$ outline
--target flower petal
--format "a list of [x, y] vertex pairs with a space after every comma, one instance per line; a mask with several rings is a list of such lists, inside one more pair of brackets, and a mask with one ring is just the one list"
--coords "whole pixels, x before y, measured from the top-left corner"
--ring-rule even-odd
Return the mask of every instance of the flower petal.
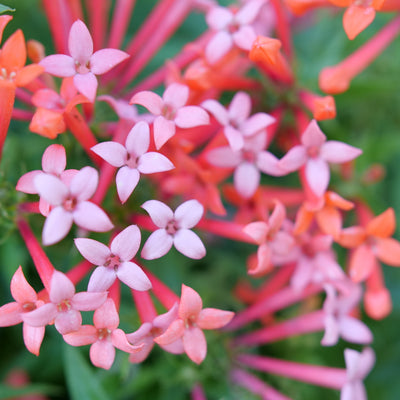
[[117, 328], [119, 324], [119, 316], [117, 311], [115, 305], [114, 301], [109, 297], [103, 304], [103, 305], [96, 310], [93, 316], [93, 320], [94, 324], [97, 329], [107, 328], [108, 329], [113, 330]]
[[130, 225], [118, 234], [113, 240], [110, 247], [113, 254], [118, 256], [122, 261], [128, 261], [132, 259], [136, 254], [138, 250], [140, 245], [141, 237], [140, 231], [137, 225]]
[[60, 206], [67, 197], [69, 193], [68, 187], [58, 178], [52, 175], [43, 173], [41, 174], [37, 174], [34, 179], [34, 184], [40, 196], [44, 198], [47, 202], [54, 206]]
[[192, 361], [199, 364], [203, 361], [206, 355], [207, 351], [207, 343], [204, 334], [201, 329], [195, 327], [191, 327], [186, 329], [182, 339], [185, 352]]
[[140, 291], [145, 291], [151, 289], [152, 285], [148, 277], [139, 266], [132, 262], [124, 262], [120, 264], [117, 270], [117, 277], [124, 283], [132, 289]]
[[120, 167], [125, 164], [127, 156], [127, 151], [124, 146], [117, 142], [107, 141], [108, 142], [103, 142], [96, 145], [91, 148], [91, 150], [102, 158], [110, 164], [115, 167]]
[[102, 368], [107, 370], [111, 368], [115, 358], [115, 349], [112, 343], [106, 340], [99, 340], [92, 344], [90, 351], [90, 359], [93, 365], [97, 367]]
[[163, 99], [164, 103], [169, 105], [176, 109], [183, 107], [186, 103], [189, 97], [189, 90], [188, 86], [178, 83], [171, 83], [166, 89], [163, 95]]
[[144, 121], [139, 121], [141, 122], [136, 123], [129, 133], [125, 144], [127, 150], [132, 157], [138, 157], [142, 155], [147, 152], [150, 144], [150, 129], [148, 123]]
[[207, 161], [211, 164], [218, 167], [229, 168], [233, 168], [240, 164], [242, 158], [240, 152], [236, 152], [231, 149], [231, 147], [226, 146], [215, 148], [207, 152]]
[[121, 203], [125, 203], [128, 199], [137, 185], [139, 181], [140, 177], [140, 173], [137, 169], [129, 168], [128, 166], [124, 166], [118, 170], [116, 177], [116, 184], [118, 196], [121, 202]]
[[159, 258], [163, 256], [168, 253], [171, 248], [174, 241], [172, 236], [167, 233], [165, 229], [158, 229], [151, 234], [145, 243], [142, 249], [141, 257], [148, 260]]
[[155, 225], [161, 228], [165, 228], [170, 221], [174, 218], [174, 214], [170, 208], [165, 204], [160, 201], [156, 200], [149, 200], [144, 203], [141, 207], [147, 211]]
[[23, 337], [24, 343], [26, 347], [32, 354], [39, 355], [40, 347], [44, 337], [45, 331], [45, 327], [32, 327], [25, 323], [23, 325]]
[[136, 94], [130, 99], [130, 104], [138, 104], [144, 107], [149, 110], [152, 114], [157, 115], [161, 114], [164, 103], [163, 99], [157, 94], [150, 91], [142, 91]]
[[376, 238], [375, 254], [379, 260], [386, 264], [393, 266], [400, 266], [400, 243], [396, 240], [392, 238]]
[[201, 310], [199, 315], [197, 319], [197, 323], [200, 329], [218, 329], [223, 327], [229, 323], [233, 319], [234, 313], [230, 311], [226, 311], [213, 308], [206, 308]]
[[228, 32], [223, 31], [219, 31], [214, 35], [208, 43], [206, 47], [205, 52], [206, 59], [211, 65], [216, 63], [218, 61], [229, 52], [233, 45], [233, 40], [231, 36]]
[[70, 186], [70, 192], [78, 201], [82, 201], [90, 199], [93, 195], [96, 190], [98, 183], [98, 172], [92, 167], [87, 166], [83, 168], [72, 178]]
[[205, 100], [201, 105], [201, 106], [214, 116], [214, 117], [222, 126], [228, 125], [229, 121], [229, 116], [228, 112], [218, 101], [211, 99], [207, 100]]
[[98, 266], [93, 272], [90, 277], [87, 290], [89, 292], [100, 292], [107, 291], [115, 281], [117, 276], [113, 268], [103, 267], [105, 266]]
[[117, 49], [107, 48], [106, 49], [102, 49], [95, 52], [90, 58], [90, 69], [92, 73], [96, 75], [100, 75], [105, 73], [109, 71], [117, 65], [125, 60], [130, 57], [126, 52]]
[[21, 265], [13, 275], [10, 286], [11, 293], [16, 302], [23, 304], [24, 303], [35, 303], [37, 300], [37, 295], [34, 289], [30, 286], [25, 277], [22, 270]]
[[77, 331], [73, 332], [63, 335], [63, 340], [70, 345], [75, 346], [82, 346], [86, 345], [91, 344], [97, 341], [97, 330], [94, 326], [88, 325], [82, 325]]
[[184, 255], [190, 258], [195, 259], [199, 259], [203, 258], [206, 254], [206, 250], [200, 238], [192, 231], [188, 229], [179, 229], [175, 234], [173, 240], [174, 245], [176, 249]]
[[230, 23], [232, 22], [233, 18], [233, 14], [228, 8], [216, 6], [210, 9], [206, 16], [206, 21], [210, 28], [214, 30], [221, 30], [227, 28]]
[[301, 137], [301, 141], [304, 146], [309, 147], [314, 147], [319, 148], [324, 144], [326, 140], [326, 136], [325, 135], [320, 129], [316, 120], [313, 119], [309, 124], [303, 133]]
[[177, 111], [176, 116], [174, 120], [176, 125], [181, 128], [188, 128], [195, 127], [203, 125], [207, 125], [211, 122], [208, 114], [205, 110], [200, 107], [196, 106], [186, 106], [181, 108]]
[[355, 318], [350, 317], [346, 316], [342, 316], [339, 321], [339, 328], [341, 337], [345, 340], [352, 343], [365, 344], [370, 344], [373, 340], [373, 336], [369, 328], [361, 321]]
[[4, 327], [11, 326], [21, 323], [23, 321], [22, 316], [23, 310], [22, 305], [17, 302], [10, 302], [0, 307], [0, 327]]
[[73, 58], [67, 55], [59, 54], [51, 55], [46, 57], [40, 61], [39, 65], [43, 66], [46, 72], [52, 75], [59, 77], [70, 77], [76, 75], [75, 63]]
[[305, 176], [308, 183], [312, 191], [320, 198], [325, 192], [329, 184], [330, 176], [330, 172], [328, 164], [321, 158], [310, 158], [307, 162], [305, 168]]
[[175, 122], [168, 120], [162, 116], [160, 116], [155, 119], [153, 126], [154, 134], [154, 139], [156, 146], [157, 150], [161, 148], [171, 137], [175, 135], [176, 128], [175, 127]]
[[188, 286], [182, 284], [181, 292], [181, 296], [178, 313], [180, 318], [184, 320], [191, 318], [196, 320], [203, 306], [202, 300], [199, 294], [195, 290]]
[[76, 74], [73, 79], [74, 84], [77, 90], [82, 94], [88, 98], [91, 102], [95, 101], [98, 83], [97, 79], [93, 73], [89, 72], [85, 74]]
[[67, 276], [63, 273], [59, 271], [55, 270], [52, 275], [50, 286], [50, 291], [49, 296], [52, 303], [57, 304], [61, 303], [64, 300], [69, 300], [74, 296], [75, 292], [75, 286]]
[[201, 203], [196, 200], [188, 200], [177, 207], [174, 214], [174, 219], [178, 224], [179, 228], [184, 228], [188, 229], [192, 228], [199, 222], [202, 217], [204, 213], [204, 208]]
[[33, 170], [21, 176], [18, 181], [16, 186], [16, 190], [26, 193], [31, 194], [36, 194], [38, 193], [34, 182], [37, 175], [39, 175], [43, 173], [42, 171], [38, 170]]
[[244, 92], [236, 93], [231, 102], [228, 109], [229, 119], [231, 122], [235, 122], [235, 125], [239, 125], [246, 121], [250, 114], [252, 105], [250, 96]]
[[82, 317], [80, 312], [76, 310], [72, 309], [67, 311], [58, 313], [54, 321], [55, 327], [59, 333], [63, 335], [68, 333], [73, 332], [78, 330], [82, 323]]
[[265, 113], [257, 113], [252, 116], [244, 122], [241, 126], [241, 131], [246, 137], [254, 135], [265, 129], [270, 125], [276, 122], [276, 119], [270, 115]]
[[50, 174], [59, 175], [65, 170], [66, 164], [66, 154], [65, 149], [62, 145], [55, 144], [48, 146], [43, 154], [42, 159], [42, 167], [43, 171]]
[[77, 205], [73, 212], [73, 218], [76, 224], [81, 227], [88, 230], [96, 232], [105, 232], [111, 230], [114, 226], [104, 211], [100, 207], [95, 204], [88, 201], [83, 201]]
[[298, 145], [290, 149], [285, 155], [279, 162], [279, 166], [288, 173], [298, 170], [302, 166], [306, 163], [307, 159], [306, 147]]
[[90, 311], [95, 310], [103, 304], [107, 298], [107, 292], [104, 291], [100, 292], [80, 292], [75, 294], [71, 300], [71, 304], [74, 309], [81, 311]]
[[151, 152], [144, 154], [139, 158], [138, 163], [138, 169], [140, 173], [147, 174], [162, 172], [171, 170], [171, 169], [175, 168], [171, 161], [168, 158], [161, 154], [156, 152]]
[[320, 150], [320, 157], [326, 161], [330, 163], [342, 163], [350, 161], [362, 154], [362, 150], [344, 143], [337, 141], [328, 141], [323, 144]]
[[35, 327], [41, 327], [46, 325], [52, 322], [57, 315], [57, 310], [56, 306], [52, 303], [47, 303], [38, 308], [37, 309], [22, 315], [23, 321], [29, 325]]
[[234, 184], [235, 188], [242, 197], [248, 198], [252, 197], [256, 191], [259, 185], [260, 181], [260, 172], [252, 163], [244, 162], [235, 169], [234, 175]]
[[58, 242], [66, 236], [71, 228], [73, 222], [73, 218], [72, 213], [66, 211], [61, 207], [56, 207], [51, 210], [45, 221], [42, 233], [42, 243], [46, 246], [54, 244]]
[[236, 129], [229, 125], [226, 125], [224, 129], [224, 134], [229, 144], [233, 151], [238, 151], [242, 149], [244, 145], [244, 138], [241, 132], [237, 129]]
[[79, 19], [72, 24], [69, 35], [68, 42], [68, 48], [70, 53], [74, 60], [79, 62], [81, 65], [85, 65], [89, 62], [90, 58], [93, 53], [93, 43], [92, 38], [88, 29], [84, 23]]
[[87, 238], [75, 238], [74, 241], [75, 245], [82, 256], [93, 264], [100, 266], [104, 264], [111, 253], [109, 247], [95, 240]]

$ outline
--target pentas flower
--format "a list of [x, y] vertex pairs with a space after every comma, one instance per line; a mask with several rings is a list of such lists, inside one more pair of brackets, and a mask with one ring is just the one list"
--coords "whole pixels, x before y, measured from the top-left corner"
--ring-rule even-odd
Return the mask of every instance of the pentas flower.
[[119, 321], [119, 317], [113, 300], [108, 298], [101, 307], [97, 308], [93, 316], [94, 326], [88, 325], [83, 325], [77, 331], [63, 335], [64, 340], [69, 344], [73, 346], [81, 346], [91, 344], [90, 353], [90, 360], [96, 367], [107, 369], [111, 368], [115, 358], [115, 347], [125, 352], [130, 353], [140, 352], [144, 345], [133, 346], [128, 343], [125, 333], [120, 329], [118, 329]]
[[285, 170], [280, 168], [278, 159], [271, 153], [265, 150], [267, 146], [268, 142], [266, 131], [244, 139], [243, 146], [240, 150], [234, 151], [231, 147], [227, 146], [217, 148], [210, 150], [207, 154], [207, 159], [209, 163], [217, 167], [230, 168], [235, 168], [234, 173], [234, 186], [238, 193], [245, 198], [249, 198], [253, 196], [259, 186], [261, 178], [260, 171], [273, 176], [281, 176], [286, 174]]
[[341, 391], [341, 400], [367, 400], [367, 396], [363, 382], [365, 378], [369, 373], [373, 367], [375, 362], [375, 354], [371, 348], [367, 347], [361, 353], [351, 349], [345, 349], [344, 353], [347, 371], [346, 382]]
[[121, 202], [125, 203], [139, 182], [140, 174], [148, 174], [167, 171], [173, 169], [174, 167], [170, 160], [160, 153], [154, 152], [148, 152], [150, 144], [150, 132], [149, 125], [143, 121], [139, 121], [130, 131], [124, 146], [119, 143], [110, 141], [97, 144], [91, 149], [97, 154], [109, 163], [115, 167], [119, 167], [116, 177], [116, 183], [118, 195]]
[[98, 266], [91, 275], [88, 286], [88, 292], [99, 292], [108, 290], [117, 278], [133, 289], [141, 291], [149, 290], [151, 287], [151, 283], [141, 268], [136, 264], [130, 261], [136, 254], [139, 248], [141, 237], [139, 228], [135, 225], [130, 225], [118, 234], [112, 241], [109, 247], [97, 241], [86, 238], [79, 238], [75, 239], [75, 244], [81, 254], [90, 262]]
[[168, 345], [182, 338], [183, 348], [190, 359], [199, 365], [204, 359], [207, 352], [207, 343], [202, 329], [217, 329], [221, 328], [230, 322], [234, 315], [234, 312], [220, 310], [212, 308], [207, 308], [203, 309], [203, 304], [201, 298], [198, 293], [186, 285], [182, 284], [181, 298], [179, 303], [178, 316], [179, 318], [175, 320], [163, 334], [155, 338], [154, 341], [163, 346]]
[[269, 126], [275, 122], [275, 118], [265, 113], [257, 113], [251, 116], [251, 98], [247, 93], [243, 92], [236, 93], [227, 109], [221, 105], [218, 101], [211, 99], [206, 100], [201, 104], [203, 108], [210, 112], [223, 127], [224, 134], [229, 144], [233, 151], [237, 151], [243, 148], [245, 143], [245, 138], [252, 136], [265, 130]]
[[261, 8], [266, 2], [265, 0], [250, 0], [241, 9], [236, 12], [224, 7], [216, 6], [209, 11], [206, 16], [207, 23], [212, 30], [217, 31], [208, 43], [205, 50], [205, 55], [207, 60], [210, 64], [214, 64], [230, 51], [234, 45], [243, 50], [249, 51], [257, 35], [252, 25], [259, 13]]
[[44, 67], [46, 72], [59, 77], [73, 77], [74, 84], [78, 91], [87, 97], [90, 101], [94, 102], [96, 95], [98, 83], [95, 75], [102, 75], [129, 57], [128, 53], [115, 49], [105, 49], [99, 50], [93, 53], [93, 41], [89, 31], [86, 26], [81, 20], [77, 20], [72, 24], [68, 40], [68, 48], [71, 56], [61, 54], [46, 56], [39, 64]]
[[[131, 345], [144, 344], [141, 350], [135, 353], [130, 354], [129, 360], [134, 363], [139, 363], [145, 360], [151, 351], [154, 345], [154, 339], [162, 334], [166, 331], [173, 321], [177, 320], [178, 314], [178, 304], [176, 303], [167, 313], [159, 315], [154, 318], [152, 322], [144, 322], [137, 331], [126, 335], [129, 342]], [[184, 352], [183, 345], [181, 340], [178, 340], [168, 345], [161, 345], [162, 348], [167, 351], [174, 354], [180, 354]]]
[[31, 326], [42, 327], [54, 321], [55, 326], [59, 333], [64, 334], [78, 330], [82, 322], [80, 311], [89, 311], [97, 309], [106, 301], [107, 296], [107, 292], [99, 292], [93, 293], [85, 292], [75, 293], [75, 287], [68, 277], [64, 274], [58, 271], [54, 271], [50, 284], [49, 296], [50, 302], [45, 304], [38, 308], [23, 315], [23, 320]]
[[201, 240], [195, 233], [190, 230], [200, 221], [204, 212], [203, 206], [196, 200], [189, 200], [181, 204], [174, 212], [165, 204], [156, 200], [150, 200], [141, 205], [149, 214], [155, 225], [159, 228], [150, 235], [142, 249], [141, 256], [146, 259], [155, 259], [163, 256], [171, 249], [172, 245], [180, 252], [186, 256], [195, 259], [199, 259], [205, 256], [206, 250]]
[[[21, 267], [21, 265], [14, 274], [11, 283], [11, 293], [15, 301], [6, 304], [0, 307], [0, 327], [11, 326], [23, 322], [23, 315], [40, 307], [45, 303], [41, 300], [39, 300], [36, 293], [26, 280]], [[33, 354], [38, 355], [45, 331], [44, 326], [35, 327], [25, 322], [23, 324], [23, 337], [26, 348]]]
[[291, 148], [288, 152], [279, 162], [279, 166], [284, 170], [291, 172], [295, 171], [304, 166], [305, 178], [312, 191], [318, 196], [322, 196], [325, 192], [328, 186], [330, 178], [329, 163], [342, 163], [350, 161], [359, 156], [363, 151], [347, 144], [336, 141], [326, 141], [326, 137], [319, 127], [316, 121], [312, 120], [304, 132], [301, 137], [301, 144]]
[[134, 95], [129, 102], [132, 104], [138, 104], [143, 106], [156, 116], [154, 123], [154, 140], [157, 149], [160, 149], [171, 137], [175, 135], [176, 127], [183, 128], [190, 128], [209, 124], [209, 116], [200, 106], [185, 106], [189, 98], [189, 88], [185, 85], [177, 83], [172, 83], [166, 89], [162, 97], [150, 91], [142, 91]]
[[88, 201], [93, 195], [97, 187], [98, 181], [98, 173], [93, 167], [84, 167], [75, 174], [68, 185], [55, 176], [48, 174], [39, 174], [34, 179], [34, 184], [40, 196], [42, 197], [53, 207], [50, 212], [45, 222], [42, 234], [42, 240], [44, 245], [51, 245], [61, 240], [66, 236], [74, 222], [79, 226], [85, 229], [98, 232], [104, 232], [113, 228], [113, 225], [108, 217], [100, 207], [93, 203]]

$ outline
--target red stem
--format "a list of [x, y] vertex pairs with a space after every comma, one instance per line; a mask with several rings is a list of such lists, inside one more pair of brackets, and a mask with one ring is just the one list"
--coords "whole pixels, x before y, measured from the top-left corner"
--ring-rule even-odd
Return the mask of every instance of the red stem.
[[157, 315], [157, 313], [154, 304], [148, 291], [143, 291], [131, 290], [132, 294], [140, 319], [142, 323], [148, 322], [152, 322]]

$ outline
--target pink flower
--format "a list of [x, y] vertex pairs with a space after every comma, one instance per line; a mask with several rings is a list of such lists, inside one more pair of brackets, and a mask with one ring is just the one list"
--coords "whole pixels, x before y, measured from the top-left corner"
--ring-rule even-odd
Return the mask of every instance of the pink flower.
[[110, 247], [92, 239], [84, 238], [79, 238], [75, 239], [75, 244], [81, 254], [90, 262], [98, 266], [94, 271], [89, 280], [88, 289], [89, 292], [99, 292], [108, 290], [117, 278], [133, 289], [141, 291], [149, 290], [151, 286], [150, 280], [138, 265], [130, 261], [136, 254], [139, 248], [141, 237], [139, 228], [135, 225], [131, 225], [126, 228], [117, 235], [112, 241]]
[[119, 198], [122, 203], [126, 202], [138, 183], [141, 174], [148, 174], [167, 171], [173, 169], [174, 165], [162, 154], [155, 152], [147, 152], [150, 144], [150, 133], [149, 126], [146, 122], [142, 121], [136, 124], [131, 130], [127, 138], [124, 146], [119, 143], [111, 141], [100, 143], [92, 147], [93, 151], [109, 163], [115, 167], [120, 167], [116, 176], [116, 185]]
[[207, 343], [202, 329], [217, 329], [221, 328], [230, 322], [234, 315], [234, 312], [220, 310], [212, 308], [203, 308], [202, 300], [198, 293], [186, 285], [182, 284], [182, 290], [181, 299], [179, 305], [178, 314], [179, 318], [172, 322], [166, 332], [154, 339], [155, 342], [161, 345], [169, 345], [177, 340], [182, 339], [184, 350], [190, 359], [198, 364], [204, 360], [207, 350]]
[[98, 181], [98, 173], [93, 167], [84, 167], [78, 172], [73, 177], [68, 185], [53, 175], [45, 174], [39, 174], [34, 179], [34, 184], [38, 193], [42, 197], [53, 207], [46, 219], [43, 230], [42, 239], [44, 245], [51, 245], [61, 240], [66, 236], [74, 222], [79, 226], [85, 229], [98, 232], [104, 232], [113, 228], [113, 224], [103, 210], [95, 204], [86, 200], [92, 197], [97, 187]]
[[94, 310], [101, 306], [105, 301], [107, 297], [107, 292], [92, 293], [86, 292], [75, 293], [75, 288], [73, 284], [66, 275], [58, 271], [54, 271], [50, 284], [50, 289], [49, 296], [50, 302], [43, 305], [37, 309], [23, 315], [23, 320], [31, 326], [42, 327], [54, 321], [55, 326], [58, 331], [63, 334], [78, 330], [82, 322], [80, 311], [87, 311]]
[[99, 50], [93, 53], [93, 42], [89, 31], [86, 26], [80, 19], [73, 23], [69, 34], [68, 45], [70, 56], [62, 54], [52, 55], [44, 58], [39, 64], [44, 67], [46, 72], [59, 77], [73, 77], [74, 84], [78, 91], [94, 102], [96, 95], [98, 83], [95, 75], [100, 75], [105, 73], [129, 57], [128, 53], [115, 49], [105, 49]]
[[[129, 360], [134, 363], [139, 363], [145, 360], [154, 346], [154, 338], [155, 338], [163, 334], [174, 320], [178, 317], [178, 304], [176, 303], [168, 312], [157, 316], [152, 322], [144, 322], [137, 331], [126, 335], [129, 342], [133, 345], [143, 343], [144, 345], [140, 351], [130, 355]], [[178, 340], [170, 344], [161, 346], [165, 350], [174, 354], [180, 354], [184, 352], [183, 345], [181, 340]]]
[[251, 109], [251, 98], [246, 92], [237, 92], [233, 98], [227, 111], [218, 101], [212, 99], [208, 99], [201, 104], [203, 108], [210, 112], [224, 128], [224, 133], [233, 151], [240, 151], [244, 146], [244, 139], [265, 131], [267, 127], [275, 122], [275, 118], [265, 113], [257, 113], [250, 117]]
[[155, 259], [163, 256], [171, 249], [172, 245], [180, 252], [186, 256], [195, 259], [199, 259], [205, 256], [206, 250], [201, 240], [195, 233], [190, 230], [199, 222], [203, 214], [204, 210], [203, 206], [196, 200], [190, 200], [183, 203], [173, 212], [168, 206], [161, 202], [156, 200], [150, 200], [141, 205], [149, 214], [155, 225], [160, 228], [150, 235], [142, 249], [141, 256], [146, 259]]
[[249, 51], [257, 35], [254, 29], [251, 25], [258, 15], [262, 6], [266, 3], [265, 0], [250, 0], [240, 10], [235, 13], [225, 7], [215, 6], [207, 13], [206, 20], [210, 28], [218, 32], [213, 36], [206, 46], [205, 53], [207, 61], [211, 64], [215, 63], [228, 53], [231, 48], [235, 45], [239, 48], [244, 50]]
[[301, 145], [294, 146], [279, 162], [279, 166], [288, 172], [292, 172], [297, 170], [304, 165], [305, 169], [305, 177], [312, 191], [319, 197], [323, 195], [328, 186], [330, 178], [329, 163], [342, 163], [350, 161], [359, 156], [363, 151], [347, 144], [336, 141], [326, 141], [326, 137], [319, 127], [316, 121], [312, 120], [304, 132], [301, 137]]
[[[21, 266], [20, 266], [14, 274], [11, 283], [11, 294], [16, 301], [8, 303], [0, 307], [0, 327], [10, 326], [18, 324], [24, 321], [23, 320], [23, 315], [40, 307], [45, 303], [38, 299], [36, 292], [34, 290], [25, 279]], [[24, 322], [23, 325], [23, 337], [26, 348], [33, 354], [38, 355], [45, 331], [44, 326], [36, 327], [30, 325]]]
[[347, 371], [347, 377], [346, 382], [341, 391], [341, 400], [367, 400], [367, 395], [363, 383], [364, 378], [369, 374], [375, 362], [375, 355], [372, 349], [368, 347], [363, 349], [361, 353], [351, 349], [345, 349], [344, 353]]
[[176, 83], [171, 83], [166, 89], [162, 97], [150, 91], [143, 91], [136, 94], [131, 98], [130, 103], [142, 105], [146, 108], [153, 114], [157, 116], [154, 121], [154, 138], [157, 149], [160, 149], [171, 137], [175, 135], [176, 127], [183, 128], [190, 128], [209, 124], [209, 116], [201, 107], [195, 106], [185, 106], [189, 97], [189, 88], [184, 85]]
[[82, 325], [78, 331], [63, 335], [64, 340], [69, 344], [73, 346], [81, 346], [91, 344], [90, 353], [90, 358], [93, 365], [101, 368], [108, 369], [112, 366], [115, 356], [115, 347], [121, 350], [132, 354], [141, 350], [144, 345], [133, 346], [128, 343], [125, 333], [121, 329], [117, 329], [119, 322], [119, 317], [113, 300], [108, 298], [102, 306], [95, 311], [93, 318], [94, 326], [88, 325]]

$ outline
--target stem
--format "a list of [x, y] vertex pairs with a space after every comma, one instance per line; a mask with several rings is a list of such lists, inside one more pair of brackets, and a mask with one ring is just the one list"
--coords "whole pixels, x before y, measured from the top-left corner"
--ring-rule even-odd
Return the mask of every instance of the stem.
[[157, 313], [154, 304], [148, 291], [138, 291], [132, 289], [131, 291], [139, 316], [141, 323], [151, 322], [157, 317]]
[[94, 52], [102, 48], [105, 41], [105, 35], [107, 31], [107, 21], [109, 13], [110, 5], [111, 5], [109, 0], [86, 0], [86, 5], [89, 17], [91, 34], [92, 34]]
[[66, 274], [70, 280], [74, 283], [74, 285], [78, 284], [92, 269], [93, 268], [93, 264], [86, 260], [84, 260], [78, 264], [66, 273]]
[[112, 48], [120, 48], [122, 43], [131, 18], [132, 11], [135, 5], [136, 0], [117, 0], [114, 10], [111, 26], [110, 34], [108, 43], [107, 47]]

